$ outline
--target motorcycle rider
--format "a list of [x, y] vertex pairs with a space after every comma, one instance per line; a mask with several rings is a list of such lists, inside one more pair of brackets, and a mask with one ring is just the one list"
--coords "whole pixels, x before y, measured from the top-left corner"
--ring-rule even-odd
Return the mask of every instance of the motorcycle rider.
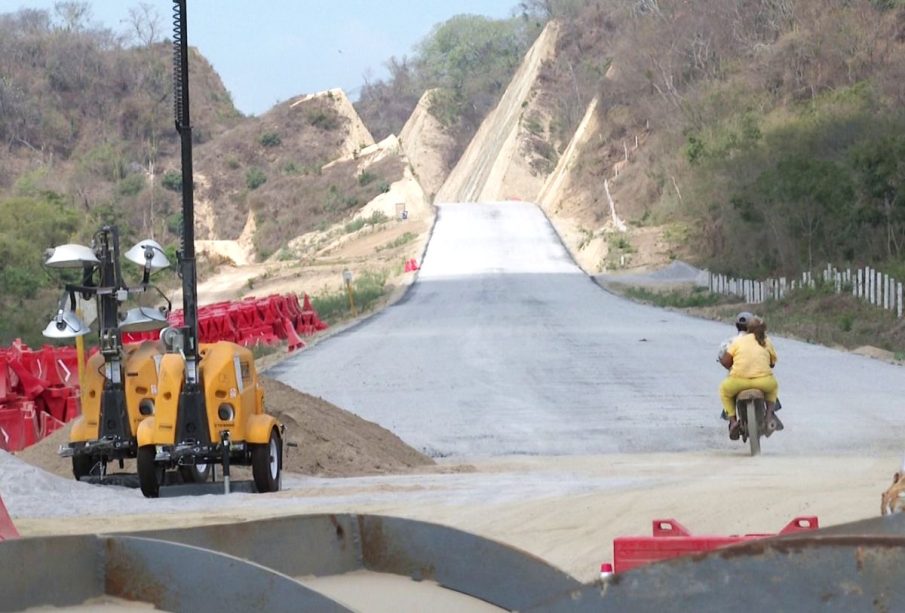
[[741, 334], [734, 339], [720, 359], [720, 363], [730, 371], [720, 386], [720, 396], [725, 414], [729, 419], [729, 438], [736, 441], [740, 434], [734, 399], [737, 394], [746, 389], [758, 389], [764, 392], [767, 406], [766, 417], [769, 431], [782, 429], [781, 423], [773, 414], [777, 398], [778, 384], [771, 371], [777, 360], [777, 354], [772, 343], [766, 336], [766, 324], [761, 318], [745, 313], [740, 313], [736, 323], [744, 314], [746, 333]]
[[743, 311], [736, 316], [735, 325], [737, 332], [737, 334], [725, 340], [720, 346], [718, 352], [717, 361], [722, 364], [729, 346], [739, 337], [747, 333], [747, 327], [748, 323], [754, 316], [751, 312]]

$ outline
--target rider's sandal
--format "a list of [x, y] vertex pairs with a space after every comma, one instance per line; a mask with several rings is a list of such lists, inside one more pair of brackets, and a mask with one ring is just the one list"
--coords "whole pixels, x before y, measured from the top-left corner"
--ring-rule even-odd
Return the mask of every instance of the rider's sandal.
[[738, 440], [740, 437], [740, 424], [737, 420], [734, 422], [730, 422], [729, 427], [729, 438], [732, 440]]

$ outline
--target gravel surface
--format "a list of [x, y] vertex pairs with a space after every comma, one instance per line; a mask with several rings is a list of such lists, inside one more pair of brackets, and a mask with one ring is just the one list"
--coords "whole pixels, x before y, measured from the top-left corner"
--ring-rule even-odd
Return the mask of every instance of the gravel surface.
[[[716, 391], [724, 372], [715, 361], [716, 349], [732, 327], [626, 301], [598, 287], [575, 266], [539, 208], [527, 203], [444, 204], [416, 284], [405, 299], [361, 324], [273, 367], [268, 374], [292, 386], [324, 398], [390, 430], [415, 447], [437, 457], [475, 457], [520, 454], [591, 454], [621, 452], [677, 452], [728, 446]], [[774, 337], [779, 357], [777, 369], [786, 431], [765, 442], [764, 448], [786, 454], [840, 453], [849, 455], [900, 450], [905, 417], [905, 379], [898, 367], [852, 354]]]

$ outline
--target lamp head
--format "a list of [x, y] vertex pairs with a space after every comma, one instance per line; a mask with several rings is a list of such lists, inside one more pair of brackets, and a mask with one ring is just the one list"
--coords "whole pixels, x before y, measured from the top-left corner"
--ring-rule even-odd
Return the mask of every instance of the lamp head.
[[52, 268], [80, 268], [98, 266], [100, 262], [94, 251], [89, 247], [77, 244], [64, 244], [49, 250], [49, 255], [45, 261], [45, 265]]
[[144, 239], [127, 251], [124, 255], [128, 260], [152, 272], [161, 270], [170, 266], [170, 263], [162, 247], [156, 241], [149, 239]]
[[60, 309], [55, 317], [48, 324], [42, 332], [45, 337], [58, 339], [73, 338], [90, 333], [90, 329], [73, 311], [69, 310]]
[[167, 327], [169, 323], [166, 317], [159, 309], [151, 307], [135, 307], [127, 311], [122, 317], [118, 327], [121, 332], [142, 332], [158, 330]]

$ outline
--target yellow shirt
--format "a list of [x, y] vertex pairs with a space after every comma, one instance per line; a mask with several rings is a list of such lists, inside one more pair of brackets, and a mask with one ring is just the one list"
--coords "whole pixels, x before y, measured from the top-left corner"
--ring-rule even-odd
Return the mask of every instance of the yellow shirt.
[[733, 364], [729, 376], [750, 379], [767, 376], [772, 374], [771, 364], [775, 364], [777, 360], [776, 350], [770, 340], [766, 339], [766, 346], [762, 347], [758, 342], [755, 335], [750, 333], [739, 337], [731, 343], [727, 351], [733, 358]]

